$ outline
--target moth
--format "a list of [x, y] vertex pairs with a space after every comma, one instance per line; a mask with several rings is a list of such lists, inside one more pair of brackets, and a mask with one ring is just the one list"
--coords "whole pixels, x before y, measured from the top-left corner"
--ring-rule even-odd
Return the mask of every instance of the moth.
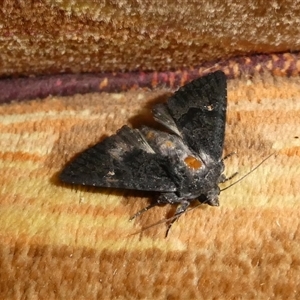
[[173, 220], [169, 226], [183, 214], [192, 202], [197, 201], [213, 206], [219, 206], [218, 197], [220, 193], [219, 183], [224, 182], [226, 178], [223, 173], [224, 165], [222, 157], [225, 131], [227, 102], [227, 87], [225, 74], [221, 71], [217, 71], [192, 81], [180, 88], [165, 103], [155, 105], [153, 109], [154, 119], [165, 127], [165, 131], [158, 130], [145, 126], [135, 130], [125, 125], [113, 135], [81, 153], [77, 158], [66, 166], [60, 175], [60, 179], [66, 183], [102, 187], [106, 187], [158, 192], [159, 195], [155, 202], [136, 214], [135, 216], [155, 205], [167, 204], [178, 205]]

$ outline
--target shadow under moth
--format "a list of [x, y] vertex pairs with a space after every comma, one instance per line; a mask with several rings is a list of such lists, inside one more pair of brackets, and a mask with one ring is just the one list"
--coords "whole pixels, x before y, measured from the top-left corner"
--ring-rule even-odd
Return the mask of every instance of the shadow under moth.
[[225, 74], [220, 70], [192, 81], [179, 89], [163, 104], [154, 105], [153, 112], [154, 119], [165, 127], [167, 131], [162, 131], [143, 126], [138, 129], [133, 129], [125, 125], [113, 135], [81, 153], [77, 158], [66, 166], [60, 175], [60, 179], [66, 183], [103, 187], [107, 187], [159, 192], [159, 195], [155, 202], [133, 216], [136, 217], [153, 206], [163, 204], [176, 204], [177, 208], [174, 216], [168, 227], [167, 234], [174, 221], [178, 219], [187, 209], [192, 201], [197, 201], [214, 206], [219, 206], [218, 197], [220, 193], [219, 183], [224, 182], [227, 178], [223, 175], [224, 165], [222, 157], [225, 129], [227, 101], [227, 87]]

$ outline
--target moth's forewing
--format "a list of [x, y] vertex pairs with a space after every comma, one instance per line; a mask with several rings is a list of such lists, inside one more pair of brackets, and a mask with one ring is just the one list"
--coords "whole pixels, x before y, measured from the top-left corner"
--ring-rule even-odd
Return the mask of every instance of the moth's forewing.
[[222, 156], [224, 140], [226, 118], [227, 98], [227, 91], [226, 76], [222, 71], [217, 71], [208, 75], [193, 81], [181, 88], [170, 97], [166, 104], [171, 115], [176, 123], [177, 127], [183, 138], [191, 148], [199, 154], [204, 153], [209, 156], [215, 161], [219, 161]]
[[80, 154], [76, 159], [66, 166], [60, 175], [60, 179], [64, 182], [68, 183], [101, 187], [109, 187], [163, 192], [168, 191], [175, 191], [176, 189], [164, 167], [167, 163], [166, 159], [160, 155], [155, 153], [136, 129], [132, 129], [127, 126], [123, 126], [116, 134], [111, 136]]

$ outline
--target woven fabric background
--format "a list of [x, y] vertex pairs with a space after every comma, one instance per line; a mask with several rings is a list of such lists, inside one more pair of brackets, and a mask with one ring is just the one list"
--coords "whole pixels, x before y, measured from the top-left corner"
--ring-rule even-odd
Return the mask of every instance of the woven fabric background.
[[[156, 1], [6, 0], [0, 4], [0, 273], [0, 299], [282, 299], [300, 299], [300, 258], [299, 243], [300, 107], [299, 0], [247, 1]], [[154, 103], [165, 101], [173, 90], [198, 76], [221, 68], [228, 77], [228, 113], [224, 154], [237, 153], [226, 160], [226, 175], [239, 171], [239, 175], [220, 187], [226, 187], [244, 175], [273, 153], [260, 167], [237, 184], [220, 193], [220, 207], [200, 206], [185, 214], [173, 226], [167, 240], [165, 236], [166, 224], [160, 224], [145, 230], [142, 229], [173, 215], [175, 206], [155, 207], [132, 222], [129, 217], [147, 205], [154, 195], [150, 193], [71, 186], [59, 182], [58, 173], [76, 154], [113, 133], [124, 124], [135, 126], [154, 124], [150, 111]]]
[[230, 175], [237, 171], [243, 176], [270, 154], [275, 153], [256, 170], [239, 183], [220, 194], [220, 207], [201, 206], [184, 215], [174, 224], [167, 239], [164, 238], [166, 226], [162, 224], [143, 231], [141, 229], [171, 215], [174, 210], [171, 206], [156, 207], [130, 223], [129, 217], [149, 203], [152, 194], [128, 191], [66, 186], [58, 181], [57, 174], [74, 155], [113, 133], [124, 124], [135, 126], [152, 123], [150, 109], [153, 104], [167, 99], [171, 89], [139, 90], [112, 94], [101, 93], [60, 97], [56, 96], [19, 103], [2, 104], [0, 111], [0, 299], [226, 299], [297, 299], [300, 295], [299, 227], [300, 223], [299, 183], [300, 167], [300, 77], [275, 77], [267, 72], [261, 75], [228, 80], [228, 113], [224, 153], [238, 152], [226, 161], [226, 174]]
[[300, 0], [275, 0], [269, 1], [253, 0], [201, 1], [179, 0], [166, 1], [108, 0], [6, 0], [0, 2], [0, 77], [11, 76], [20, 76], [55, 75], [63, 73], [80, 73], [140, 71], [165, 71], [198, 65], [210, 61], [233, 57], [238, 55], [263, 54], [300, 51]]

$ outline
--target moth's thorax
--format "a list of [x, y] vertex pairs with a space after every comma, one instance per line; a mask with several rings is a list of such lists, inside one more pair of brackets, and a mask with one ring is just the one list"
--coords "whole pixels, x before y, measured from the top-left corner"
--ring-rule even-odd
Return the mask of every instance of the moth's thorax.
[[185, 144], [181, 138], [175, 135], [164, 132], [154, 130], [150, 128], [145, 127], [141, 130], [145, 138], [154, 151], [154, 152], [162, 155], [170, 160], [170, 163], [180, 165], [188, 170], [192, 172], [196, 172], [203, 168], [204, 164], [200, 157], [196, 154]]
[[169, 167], [168, 171], [170, 177], [177, 187], [177, 192], [180, 197], [194, 198], [207, 193], [212, 189], [218, 189], [216, 184], [223, 170], [223, 162], [214, 162], [209, 156], [204, 153], [198, 155], [186, 145], [182, 139], [176, 135], [154, 130], [145, 126], [141, 131], [147, 141], [155, 153], [162, 155], [169, 161]]

